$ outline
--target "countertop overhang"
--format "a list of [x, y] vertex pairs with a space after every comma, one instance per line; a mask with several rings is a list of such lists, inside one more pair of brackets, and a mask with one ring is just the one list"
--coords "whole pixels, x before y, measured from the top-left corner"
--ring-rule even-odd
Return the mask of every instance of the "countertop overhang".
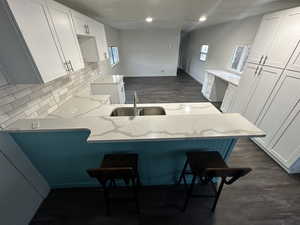
[[[262, 137], [266, 134], [239, 114], [223, 114], [192, 115], [149, 116], [127, 117], [112, 117], [106, 116], [82, 118], [63, 118], [53, 119], [49, 118], [39, 119], [20, 119], [4, 131], [12, 133], [19, 132], [39, 132], [89, 130], [90, 134], [87, 140], [89, 143], [102, 142], [147, 141], [177, 140], [200, 139], [214, 139], [227, 138], [250, 137]], [[38, 128], [33, 128], [32, 124], [38, 121], [39, 125]]]

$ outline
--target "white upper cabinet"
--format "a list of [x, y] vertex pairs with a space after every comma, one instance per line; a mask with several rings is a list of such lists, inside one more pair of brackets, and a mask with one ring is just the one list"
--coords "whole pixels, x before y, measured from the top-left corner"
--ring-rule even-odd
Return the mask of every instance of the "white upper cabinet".
[[66, 74], [66, 69], [64, 65], [63, 57], [58, 50], [59, 47], [56, 42], [54, 36], [54, 32], [49, 25], [49, 16], [47, 12], [47, 7], [45, 2], [41, 0], [8, 0], [9, 5], [31, 55], [35, 63], [40, 75], [41, 82], [47, 82], [55, 79]]
[[66, 62], [69, 70], [76, 71], [83, 68], [84, 66], [83, 60], [74, 28], [70, 9], [58, 3], [51, 0], [48, 3], [49, 10], [51, 17], [58, 39], [59, 44], [61, 48]]
[[101, 23], [97, 21], [91, 19], [75, 11], [72, 11], [73, 20], [75, 25], [76, 34], [78, 35], [87, 36], [95, 38], [97, 51], [97, 56], [99, 61], [107, 60], [108, 56], [108, 47], [105, 32], [104, 25]]
[[252, 95], [250, 96], [250, 100], [248, 103], [246, 110], [243, 115], [250, 121], [255, 124], [257, 120], [264, 108], [265, 104], [273, 90], [280, 77], [282, 73], [282, 69], [280, 69], [269, 67], [261, 67], [259, 71], [256, 76], [256, 80], [254, 85], [253, 86], [254, 91]]
[[283, 14], [282, 11], [266, 15], [263, 18], [260, 26], [255, 38], [254, 43], [251, 49], [251, 52], [248, 59], [248, 62], [253, 63], [260, 64], [264, 61], [268, 51], [271, 46], [274, 36], [277, 32], [279, 26], [280, 20]]
[[277, 33], [274, 37], [275, 37], [271, 47], [267, 54], [267, 59], [265, 65], [273, 66], [280, 68], [285, 68], [290, 58], [298, 44], [300, 40], [300, 7], [295, 8], [283, 11], [285, 15], [282, 17], [279, 29]]
[[72, 11], [72, 15], [75, 27], [76, 33], [76, 34], [81, 35], [91, 35], [91, 34], [93, 31], [93, 29], [91, 25], [92, 21], [90, 18], [73, 10]]
[[92, 21], [94, 22], [91, 25], [93, 30], [93, 34], [96, 40], [98, 56], [100, 61], [106, 60], [108, 57], [108, 47], [105, 32], [104, 25], [96, 21]]

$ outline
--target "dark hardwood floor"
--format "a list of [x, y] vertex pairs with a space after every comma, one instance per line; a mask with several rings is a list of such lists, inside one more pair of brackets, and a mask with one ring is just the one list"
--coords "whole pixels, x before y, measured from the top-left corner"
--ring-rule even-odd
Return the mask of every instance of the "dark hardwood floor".
[[[96, 188], [86, 189], [70, 189], [52, 190], [32, 221], [30, 225], [133, 225], [253, 225], [300, 225], [300, 175], [289, 175], [285, 172], [269, 157], [253, 143], [248, 139], [240, 139], [235, 148], [228, 163], [230, 166], [241, 167], [250, 167], [254, 170], [247, 176], [230, 186], [226, 186], [219, 201], [215, 214], [211, 214], [209, 210], [212, 203], [212, 199], [192, 199], [185, 214], [180, 211], [183, 203], [184, 195], [181, 187], [143, 187], [140, 194], [141, 208], [141, 214], [136, 216], [134, 203], [118, 202], [112, 204], [112, 217], [105, 217], [104, 205], [101, 190]], [[184, 75], [175, 78], [126, 78], [126, 94], [131, 95], [133, 90], [138, 91], [141, 102], [189, 102], [205, 100], [200, 92], [200, 86], [191, 78]], [[206, 191], [199, 188], [200, 193]]]
[[207, 99], [202, 95], [201, 90], [202, 86], [196, 81], [191, 77], [183, 72], [179, 72], [177, 77], [172, 77], [126, 77], [124, 80], [125, 84], [126, 96], [127, 103], [132, 103], [132, 96], [135, 90], [138, 96], [141, 103], [155, 103], [178, 102], [207, 102]]

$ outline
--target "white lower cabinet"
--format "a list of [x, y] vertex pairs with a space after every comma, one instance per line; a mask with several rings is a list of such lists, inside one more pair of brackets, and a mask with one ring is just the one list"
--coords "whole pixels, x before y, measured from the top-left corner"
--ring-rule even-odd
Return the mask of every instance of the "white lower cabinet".
[[234, 96], [236, 92], [237, 88], [238, 87], [234, 85], [230, 83], [229, 83], [224, 96], [221, 107], [221, 111], [224, 112], [231, 112], [231, 110], [233, 102]]

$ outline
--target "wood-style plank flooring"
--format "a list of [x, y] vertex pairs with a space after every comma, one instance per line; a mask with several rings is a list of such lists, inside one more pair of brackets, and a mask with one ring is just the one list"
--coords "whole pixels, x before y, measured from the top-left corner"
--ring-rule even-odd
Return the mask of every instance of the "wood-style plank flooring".
[[[113, 203], [112, 216], [107, 218], [104, 214], [104, 207], [101, 189], [75, 189], [53, 190], [41, 207], [32, 221], [31, 225], [129, 225], [249, 225], [300, 225], [300, 175], [289, 175], [285, 172], [270, 158], [252, 142], [248, 139], [240, 139], [235, 148], [228, 163], [230, 166], [241, 167], [250, 167], [254, 170], [247, 176], [230, 186], [226, 186], [219, 201], [215, 214], [211, 214], [209, 210], [213, 201], [209, 199], [192, 199], [185, 214], [180, 211], [183, 203], [184, 195], [181, 187], [147, 187], [142, 189], [140, 196], [142, 212], [138, 217], [134, 211], [135, 207], [133, 203], [119, 202]], [[181, 75], [177, 78], [125, 78], [127, 96], [131, 96], [134, 89], [138, 91], [140, 101], [145, 103], [156, 102], [185, 102], [206, 101], [200, 92], [201, 86], [191, 78], [185, 75]]]

